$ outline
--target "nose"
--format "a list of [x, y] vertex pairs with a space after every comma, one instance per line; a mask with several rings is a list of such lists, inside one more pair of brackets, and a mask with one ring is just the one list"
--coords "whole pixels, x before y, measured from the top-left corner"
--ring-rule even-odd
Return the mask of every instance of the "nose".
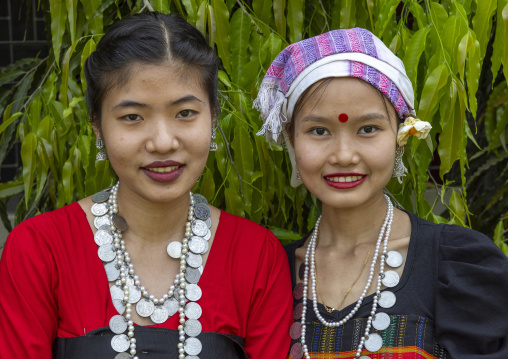
[[347, 136], [340, 136], [335, 139], [333, 146], [330, 153], [329, 159], [330, 163], [334, 165], [338, 165], [345, 168], [354, 165], [358, 164], [360, 158], [358, 144], [353, 141]]
[[165, 154], [178, 149], [180, 143], [178, 137], [178, 132], [176, 126], [170, 122], [167, 118], [161, 117], [152, 122], [150, 127], [147, 132], [148, 134], [146, 142], [146, 148], [148, 152]]

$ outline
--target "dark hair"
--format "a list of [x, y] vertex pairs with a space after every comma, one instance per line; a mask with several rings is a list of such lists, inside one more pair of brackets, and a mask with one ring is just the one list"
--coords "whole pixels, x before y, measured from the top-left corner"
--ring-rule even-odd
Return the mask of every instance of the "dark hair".
[[203, 88], [208, 94], [212, 113], [216, 113], [219, 109], [217, 84], [218, 80], [218, 70], [217, 61], [214, 51], [208, 45], [202, 34], [178, 15], [168, 15], [157, 12], [150, 12], [131, 16], [120, 21], [113, 25], [99, 42], [96, 49], [87, 59], [84, 64], [84, 72], [87, 84], [87, 106], [92, 122], [100, 121], [101, 115], [101, 107], [105, 94], [114, 87], [124, 84], [129, 80], [133, 65], [140, 64], [146, 64], [157, 65], [167, 63], [173, 63], [178, 66], [186, 66], [197, 68], [200, 72], [200, 78]]
[[[294, 108], [292, 118], [288, 121], [286, 126], [286, 130], [289, 135], [291, 142], [294, 138], [294, 118], [297, 113], [303, 108], [304, 104], [317, 94], [319, 94], [319, 98], [316, 102], [316, 105], [326, 90], [330, 83], [335, 77], [329, 77], [322, 80], [316, 87], [312, 89], [312, 85], [307, 88], [302, 94], [297, 101]], [[385, 108], [388, 120], [392, 117], [387, 102], [391, 105], [391, 103], [387, 97], [378, 89], [370, 84], [366, 82], [361, 79], [357, 79], [366, 86], [370, 87], [375, 89], [380, 96]], [[400, 120], [392, 104], [391, 108], [395, 111], [395, 116], [400, 123]]]

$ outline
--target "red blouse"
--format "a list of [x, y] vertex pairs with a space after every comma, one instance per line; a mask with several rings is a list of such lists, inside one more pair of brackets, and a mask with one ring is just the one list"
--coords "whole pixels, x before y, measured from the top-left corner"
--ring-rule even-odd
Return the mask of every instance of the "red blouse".
[[[97, 248], [86, 215], [77, 202], [60, 209], [37, 216], [22, 223], [12, 231], [7, 240], [0, 263], [0, 358], [35, 358], [46, 359], [52, 357], [52, 345], [56, 336], [65, 338], [80, 336], [95, 329], [109, 325], [110, 318], [118, 313], [113, 305], [103, 264], [97, 254]], [[204, 311], [200, 320], [204, 332], [217, 332], [236, 335], [245, 338], [245, 350], [250, 358], [285, 358], [290, 344], [288, 333], [292, 320], [291, 280], [286, 254], [276, 237], [268, 230], [250, 221], [222, 211], [214, 241], [199, 283], [204, 296], [198, 301]], [[176, 329], [178, 325], [178, 315], [174, 314], [163, 324], [153, 326]]]

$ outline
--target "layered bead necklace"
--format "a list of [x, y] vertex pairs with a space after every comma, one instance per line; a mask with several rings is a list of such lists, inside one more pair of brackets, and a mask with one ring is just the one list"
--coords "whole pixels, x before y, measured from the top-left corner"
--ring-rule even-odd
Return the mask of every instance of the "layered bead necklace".
[[389, 198], [385, 195], [387, 203], [387, 212], [377, 240], [367, 282], [355, 306], [341, 321], [327, 321], [319, 312], [316, 286], [317, 282], [315, 275], [316, 263], [315, 254], [321, 217], [317, 221], [306, 251], [303, 275], [303, 282], [295, 286], [294, 295], [297, 300], [303, 298], [302, 307], [297, 306], [302, 313], [297, 313], [295, 309], [295, 319], [301, 316], [301, 322], [295, 322], [290, 329], [290, 336], [294, 339], [300, 338], [300, 343], [295, 343], [291, 349], [291, 357], [295, 359], [305, 358], [310, 359], [309, 350], [306, 341], [306, 335], [307, 327], [306, 323], [307, 303], [310, 275], [312, 300], [314, 313], [320, 322], [327, 327], [338, 327], [343, 325], [355, 315], [361, 306], [373, 281], [377, 261], [381, 250], [383, 260], [379, 261], [380, 274], [378, 275], [376, 289], [369, 317], [367, 319], [365, 331], [358, 344], [355, 357], [362, 359], [369, 359], [370, 357], [361, 355], [364, 346], [369, 352], [375, 352], [382, 348], [383, 340], [379, 334], [369, 332], [373, 326], [376, 330], [385, 330], [390, 324], [390, 318], [386, 313], [380, 312], [376, 313], [378, 304], [384, 308], [390, 308], [395, 304], [396, 298], [394, 293], [390, 291], [381, 291], [382, 284], [390, 288], [396, 286], [399, 281], [399, 275], [394, 271], [384, 271], [385, 262], [391, 267], [398, 267], [403, 263], [403, 258], [399, 252], [395, 251], [388, 252], [388, 241], [393, 221], [393, 206]]
[[120, 315], [114, 315], [109, 322], [110, 328], [116, 335], [112, 338], [111, 346], [118, 353], [114, 359], [139, 359], [136, 355], [136, 340], [134, 336], [135, 327], [131, 317], [133, 304], [136, 304], [135, 309], [140, 317], [149, 317], [156, 324], [162, 324], [175, 313], [179, 312], [179, 324], [178, 328], [179, 338], [178, 348], [179, 359], [190, 357], [197, 359], [203, 347], [197, 336], [201, 333], [202, 327], [199, 321], [202, 313], [201, 307], [197, 302], [201, 297], [202, 293], [198, 283], [203, 270], [202, 257], [209, 249], [208, 241], [211, 236], [211, 212], [205, 197], [190, 193], [190, 203], [185, 231], [185, 236], [182, 242], [174, 241], [167, 246], [167, 252], [170, 257], [180, 260], [179, 272], [168, 292], [158, 299], [149, 294], [134, 271], [122, 234], [128, 227], [127, 222], [118, 213], [117, 195], [119, 182], [109, 190], [104, 190], [92, 196], [93, 205], [91, 211], [95, 217], [94, 226], [98, 229], [93, 238], [98, 246], [98, 256], [103, 261], [108, 280], [116, 283], [110, 289], [113, 304]]

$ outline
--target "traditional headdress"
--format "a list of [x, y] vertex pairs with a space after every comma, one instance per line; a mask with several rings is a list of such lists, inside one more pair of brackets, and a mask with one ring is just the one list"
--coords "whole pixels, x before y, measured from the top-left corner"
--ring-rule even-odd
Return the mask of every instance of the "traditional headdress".
[[[269, 143], [281, 143], [278, 135], [282, 134], [293, 166], [291, 184], [295, 187], [303, 183], [297, 177], [297, 170], [294, 151], [284, 125], [287, 120], [292, 118], [294, 108], [299, 98], [305, 90], [320, 80], [331, 77], [354, 77], [364, 80], [382, 92], [390, 100], [401, 120], [414, 114], [414, 92], [411, 82], [407, 76], [402, 61], [390, 51], [382, 41], [367, 30], [360, 28], [341, 30], [334, 30], [290, 45], [277, 56], [269, 68], [260, 86], [258, 96], [254, 102], [254, 107], [259, 110], [264, 123], [258, 135], [265, 134]], [[430, 129], [430, 123], [424, 127]]]

